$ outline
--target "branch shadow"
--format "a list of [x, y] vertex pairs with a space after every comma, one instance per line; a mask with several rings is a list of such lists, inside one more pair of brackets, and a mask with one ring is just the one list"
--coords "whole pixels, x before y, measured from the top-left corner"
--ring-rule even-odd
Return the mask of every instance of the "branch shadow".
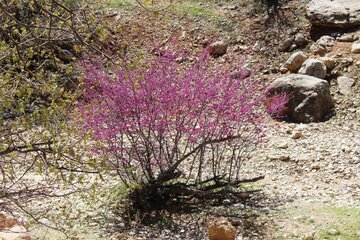
[[261, 0], [265, 3], [267, 16], [265, 19], [265, 24], [264, 22], [265, 27], [268, 27], [273, 25], [277, 23], [283, 26], [291, 26], [286, 15], [286, 11], [283, 7], [284, 2], [277, 0]]
[[[184, 204], [171, 204], [165, 207], [161, 210], [156, 210], [151, 212], [139, 214], [136, 218], [138, 222], [134, 223], [134, 219], [127, 224], [126, 227], [116, 231], [125, 232], [131, 231], [135, 233], [137, 237], [145, 237], [144, 233], [153, 237], [167, 239], [175, 234], [181, 236], [181, 239], [207, 239], [207, 226], [210, 221], [225, 218], [238, 230], [242, 237], [253, 239], [254, 235], [258, 239], [265, 239], [269, 232], [269, 228], [272, 224], [272, 220], [269, 215], [269, 209], [275, 209], [281, 205], [281, 201], [272, 197], [267, 196], [264, 192], [260, 192], [250, 196], [249, 198], [239, 200], [228, 205], [223, 202], [215, 202], [211, 204], [203, 202], [190, 203]], [[164, 232], [168, 234], [164, 237]]]

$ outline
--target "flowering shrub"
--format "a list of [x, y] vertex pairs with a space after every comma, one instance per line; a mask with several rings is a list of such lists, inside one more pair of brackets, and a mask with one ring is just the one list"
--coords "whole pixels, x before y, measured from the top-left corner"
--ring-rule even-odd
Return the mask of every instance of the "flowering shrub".
[[287, 117], [287, 109], [285, 106], [287, 102], [292, 98], [289, 94], [282, 93], [274, 95], [270, 94], [271, 90], [269, 88], [265, 96], [267, 96], [265, 101], [266, 111], [272, 118], [277, 119], [283, 119]]
[[246, 78], [249, 73], [240, 67], [236, 76], [226, 69], [213, 69], [209, 68], [208, 53], [205, 51], [196, 63], [184, 70], [175, 60], [176, 56], [170, 53], [164, 53], [144, 67], [135, 70], [125, 67], [121, 67], [110, 74], [97, 66], [86, 66], [84, 73], [83, 102], [78, 106], [83, 119], [83, 129], [93, 131], [94, 139], [104, 143], [101, 148], [97, 148], [97, 152], [108, 156], [109, 168], [116, 170], [122, 181], [128, 186], [133, 183], [141, 184], [140, 190], [134, 191], [133, 199], [137, 208], [153, 207], [150, 202], [160, 203], [180, 196], [185, 199], [218, 198], [225, 197], [224, 193], [237, 194], [224, 187], [241, 183], [240, 171], [241, 163], [263, 136], [263, 111], [261, 107], [265, 96], [260, 92], [261, 83], [251, 78]]

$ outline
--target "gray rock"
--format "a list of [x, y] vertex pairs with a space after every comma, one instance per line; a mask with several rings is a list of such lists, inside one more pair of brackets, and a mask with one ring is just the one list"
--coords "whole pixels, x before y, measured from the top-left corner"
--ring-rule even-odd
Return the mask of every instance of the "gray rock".
[[293, 50], [297, 49], [298, 46], [296, 44], [292, 44], [288, 49], [287, 51], [290, 52], [295, 51]]
[[324, 55], [327, 51], [327, 49], [325, 47], [318, 45], [315, 43], [311, 45], [310, 50], [312, 53], [320, 55]]
[[58, 52], [58, 57], [61, 61], [68, 62], [74, 60], [74, 54], [68, 50], [64, 49], [59, 49]]
[[349, 95], [351, 92], [351, 87], [354, 85], [355, 81], [354, 79], [344, 76], [342, 76], [337, 78], [337, 81], [339, 88], [340, 93], [344, 95]]
[[328, 70], [332, 70], [335, 66], [335, 62], [334, 58], [328, 57], [321, 57], [319, 60], [324, 63], [326, 67]]
[[257, 41], [254, 45], [252, 49], [254, 52], [260, 52], [261, 48], [262, 48], [261, 43]]
[[358, 36], [356, 34], [352, 33], [347, 33], [349, 34], [345, 34], [338, 38], [337, 41], [342, 42], [353, 42], [357, 40], [358, 40]]
[[300, 47], [304, 46], [307, 42], [307, 40], [304, 34], [300, 33], [299, 33], [295, 35], [295, 42], [298, 47]]
[[299, 71], [300, 74], [308, 75], [323, 79], [326, 77], [327, 70], [325, 65], [322, 61], [313, 59], [307, 59], [302, 65]]
[[310, 21], [313, 25], [331, 27], [352, 27], [360, 25], [360, 0], [310, 0], [307, 6], [307, 16]]
[[303, 240], [313, 240], [316, 239], [312, 236], [304, 236]]
[[340, 233], [335, 229], [329, 229], [328, 232], [330, 235], [337, 235]]
[[286, 51], [290, 48], [293, 43], [295, 39], [295, 37], [293, 36], [291, 37], [286, 38], [286, 39], [280, 44], [279, 51], [285, 52]]
[[331, 36], [325, 35], [321, 37], [317, 40], [316, 44], [317, 43], [319, 45], [324, 46], [329, 52], [334, 45], [335, 43], [335, 38]]
[[288, 143], [287, 142], [283, 142], [279, 144], [278, 144], [277, 148], [280, 149], [287, 149], [288, 147]]
[[231, 200], [229, 199], [224, 199], [223, 202], [224, 205], [230, 205], [231, 204]]
[[289, 95], [289, 99], [286, 105], [286, 111], [285, 113], [290, 121], [307, 123], [314, 122], [318, 122], [323, 120], [325, 116], [332, 112], [334, 105], [330, 93], [329, 85], [327, 81], [307, 75], [291, 74], [290, 75], [276, 79], [273, 83], [270, 84], [270, 89], [268, 92], [268, 96], [273, 96], [280, 93], [285, 93]]
[[310, 48], [311, 51], [316, 54], [322, 55], [326, 53], [327, 52], [331, 51], [331, 50], [335, 43], [335, 38], [334, 38], [330, 36], [325, 35], [318, 39]]
[[284, 65], [289, 71], [293, 73], [298, 71], [307, 58], [307, 56], [301, 51], [299, 52], [297, 52], [291, 55], [289, 59], [288, 59]]
[[358, 40], [356, 43], [355, 41], [352, 45], [352, 47], [351, 52], [357, 54], [359, 54], [360, 52], [360, 43]]
[[238, 9], [238, 6], [234, 5], [231, 5], [229, 6], [225, 8], [229, 10], [234, 10]]

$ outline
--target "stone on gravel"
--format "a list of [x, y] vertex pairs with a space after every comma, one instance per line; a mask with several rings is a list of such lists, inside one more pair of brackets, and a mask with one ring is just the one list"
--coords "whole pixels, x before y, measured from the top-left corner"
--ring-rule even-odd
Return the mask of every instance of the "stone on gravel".
[[297, 52], [291, 55], [289, 59], [288, 59], [284, 65], [289, 71], [293, 73], [298, 71], [307, 58], [307, 56], [301, 51], [299, 52]]
[[320, 165], [318, 164], [313, 164], [312, 166], [311, 164], [311, 169], [314, 170], [319, 170], [320, 169]]
[[287, 149], [288, 147], [288, 143], [286, 142], [281, 142], [283, 143], [279, 143], [277, 146], [277, 148], [282, 149]]
[[220, 219], [216, 219], [211, 222], [208, 227], [209, 240], [235, 240], [237, 234], [237, 230], [236, 229], [228, 220], [221, 218]]
[[335, 38], [331, 36], [325, 35], [321, 37], [315, 42], [318, 44], [326, 47], [327, 48], [332, 48], [334, 46], [335, 42]]
[[316, 77], [322, 79], [324, 79], [326, 76], [327, 70], [325, 65], [322, 61], [314, 59], [307, 59], [302, 65], [299, 71], [300, 74], [302, 74]]
[[295, 35], [295, 39], [294, 39], [297, 46], [300, 47], [304, 46], [307, 42], [307, 40], [304, 34], [303, 33], [299, 33]]
[[329, 229], [328, 232], [330, 235], [337, 235], [340, 233], [335, 229]]
[[225, 54], [227, 50], [228, 44], [221, 40], [219, 41], [217, 41], [210, 44], [210, 47], [209, 52], [211, 55], [216, 57], [221, 56]]
[[111, 238], [111, 240], [130, 240], [134, 239], [134, 238], [128, 235], [121, 233], [118, 233], [114, 234]]
[[73, 53], [68, 50], [64, 49], [59, 49], [58, 52], [58, 57], [61, 61], [66, 62], [68, 62], [74, 60], [74, 56], [75, 57]]
[[27, 229], [22, 226], [18, 225], [16, 225], [12, 227], [9, 229], [9, 231], [19, 233], [26, 233], [27, 231]]
[[0, 229], [4, 229], [5, 228], [6, 220], [6, 216], [2, 213], [0, 213]]
[[339, 88], [340, 93], [344, 95], [349, 95], [352, 91], [351, 92], [351, 87], [354, 85], [355, 81], [354, 79], [345, 76], [341, 76], [337, 78], [337, 81]]
[[302, 132], [300, 131], [294, 131], [291, 136], [293, 139], [297, 139], [301, 138], [302, 134]]
[[357, 54], [359, 54], [360, 52], [360, 43], [358, 40], [356, 43], [355, 41], [352, 45], [352, 47], [351, 52]]
[[290, 156], [288, 155], [282, 155], [277, 158], [281, 161], [290, 161]]
[[325, 36], [320, 37], [315, 43], [311, 45], [310, 50], [315, 54], [323, 55], [324, 54], [327, 52], [330, 52], [335, 43], [335, 38], [332, 37], [327, 35], [323, 35]]
[[293, 43], [295, 39], [295, 37], [293, 36], [291, 37], [286, 38], [286, 39], [280, 44], [279, 51], [285, 52], [286, 51], [290, 48]]
[[304, 236], [303, 240], [313, 240], [316, 239], [312, 236]]
[[6, 229], [10, 228], [16, 224], [16, 220], [10, 215], [6, 213], [2, 212], [1, 214], [0, 212], [0, 230], [2, 229]]
[[345, 34], [338, 38], [337, 41], [342, 42], [353, 42], [357, 40], [358, 40], [359, 37], [356, 34], [352, 33], [347, 33], [349, 34]]
[[32, 240], [32, 237], [30, 235], [23, 233], [7, 232], [0, 232], [0, 239], [9, 240]]
[[331, 96], [328, 82], [326, 81], [312, 76], [296, 74], [292, 74], [277, 79], [271, 83], [268, 93], [269, 97], [282, 93], [285, 93], [289, 95], [289, 99], [286, 105], [286, 113], [287, 117], [290, 121], [306, 123], [323, 121], [324, 117], [333, 111], [334, 104]]
[[307, 16], [310, 21], [313, 25], [319, 26], [332, 27], [346, 27], [344, 28], [352, 27], [360, 25], [360, 0], [310, 0], [307, 6]]
[[310, 50], [312, 53], [317, 54], [322, 56], [323, 55], [327, 52], [327, 49], [323, 46], [318, 45], [315, 43], [311, 45]]
[[334, 69], [335, 65], [335, 61], [334, 58], [328, 57], [321, 57], [319, 60], [324, 63], [327, 69], [330, 70]]

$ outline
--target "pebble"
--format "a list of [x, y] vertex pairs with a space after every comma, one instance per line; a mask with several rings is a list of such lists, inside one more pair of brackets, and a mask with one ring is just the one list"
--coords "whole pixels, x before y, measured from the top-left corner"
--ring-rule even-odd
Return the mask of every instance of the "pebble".
[[279, 160], [282, 161], [289, 161], [290, 160], [290, 156], [288, 155], [283, 155], [279, 157]]
[[287, 149], [288, 147], [288, 143], [287, 142], [284, 142], [280, 143], [277, 147], [277, 148], [282, 149]]
[[334, 236], [339, 234], [339, 232], [335, 229], [329, 229], [328, 232], [329, 234]]
[[359, 54], [360, 52], [360, 42], [356, 41], [358, 42], [354, 42], [352, 45], [352, 47], [351, 52], [357, 54]]
[[311, 167], [311, 169], [315, 170], [319, 170], [320, 169], [320, 165], [318, 164], [313, 164]]
[[291, 137], [293, 139], [298, 139], [302, 137], [302, 132], [300, 131], [293, 131]]

